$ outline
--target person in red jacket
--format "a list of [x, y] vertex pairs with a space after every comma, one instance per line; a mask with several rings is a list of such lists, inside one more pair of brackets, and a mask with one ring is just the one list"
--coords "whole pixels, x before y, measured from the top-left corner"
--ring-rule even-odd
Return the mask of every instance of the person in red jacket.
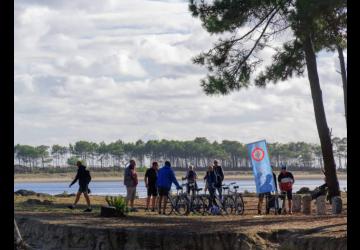
[[282, 192], [286, 193], [288, 201], [289, 213], [290, 214], [292, 214], [292, 187], [295, 181], [295, 180], [291, 172], [288, 172], [285, 165], [284, 164], [281, 168], [281, 172], [278, 177], [278, 181], [281, 192]]

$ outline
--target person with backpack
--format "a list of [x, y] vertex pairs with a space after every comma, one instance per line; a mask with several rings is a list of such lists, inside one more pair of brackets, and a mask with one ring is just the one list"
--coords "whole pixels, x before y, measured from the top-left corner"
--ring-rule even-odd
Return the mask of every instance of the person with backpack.
[[219, 165], [217, 160], [214, 160], [214, 171], [216, 178], [216, 180], [215, 187], [219, 194], [220, 199], [222, 200], [222, 183], [224, 179], [224, 175], [222, 167]]
[[152, 197], [152, 212], [156, 211], [155, 210], [155, 202], [158, 195], [158, 193], [156, 185], [158, 168], [158, 161], [157, 163], [156, 161], [152, 163], [152, 167], [148, 169], [147, 170], [145, 174], [144, 180], [146, 188], [147, 188], [147, 198], [145, 211], [147, 211], [149, 209], [149, 205], [151, 197]]
[[78, 168], [77, 173], [74, 179], [69, 186], [70, 188], [77, 180], [79, 183], [79, 187], [78, 191], [76, 195], [75, 201], [73, 205], [68, 206], [68, 208], [73, 209], [75, 208], [80, 198], [81, 194], [82, 193], [83, 193], [88, 207], [83, 211], [86, 212], [91, 212], [92, 210], [89, 197], [88, 194], [90, 190], [89, 190], [88, 186], [91, 180], [91, 176], [89, 170], [86, 170], [86, 166], [85, 166], [80, 162], [82, 161], [77, 161], [77, 164]]
[[186, 176], [181, 179], [183, 180], [187, 180], [186, 189], [187, 187], [187, 192], [189, 195], [191, 190], [193, 195], [194, 195], [197, 188], [197, 182], [196, 184], [197, 175], [195, 171], [194, 170], [194, 166], [192, 165], [190, 165], [188, 170]]
[[165, 161], [165, 165], [158, 171], [157, 185], [159, 194], [159, 214], [161, 214], [161, 208], [162, 200], [164, 200], [163, 207], [163, 214], [165, 214], [166, 205], [167, 203], [167, 198], [173, 182], [176, 185], [177, 189], [182, 189], [182, 188], [179, 184], [175, 176], [174, 172], [171, 168], [171, 164], [169, 161]]
[[126, 201], [126, 205], [127, 207], [130, 200], [130, 211], [132, 212], [136, 212], [137, 210], [138, 209], [134, 208], [134, 202], [136, 194], [136, 189], [138, 182], [137, 174], [135, 169], [136, 165], [136, 164], [135, 160], [130, 160], [130, 164], [125, 168], [124, 177], [124, 185], [126, 186], [127, 192]]

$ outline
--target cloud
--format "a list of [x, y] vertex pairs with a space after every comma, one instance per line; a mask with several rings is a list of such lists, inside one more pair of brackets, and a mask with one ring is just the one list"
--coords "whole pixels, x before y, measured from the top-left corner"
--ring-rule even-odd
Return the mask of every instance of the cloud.
[[[270, 141], [301, 141], [318, 142], [318, 138], [309, 84], [307, 76], [269, 85], [264, 90], [253, 87], [225, 96], [206, 96], [200, 86], [200, 80], [206, 76], [205, 69], [191, 63], [191, 59], [200, 52], [211, 48], [217, 37], [209, 35], [201, 26], [199, 20], [192, 18], [188, 10], [187, 1], [109, 1], [94, 2], [82, 1], [51, 1], [30, 0], [15, 2], [15, 133], [14, 137], [15, 143], [40, 144], [69, 144], [81, 139], [110, 142], [119, 139], [129, 141], [155, 139], [174, 139], [185, 140], [200, 136], [219, 141], [226, 139], [248, 142], [264, 138]], [[337, 54], [326, 52], [318, 55], [318, 66], [326, 113], [329, 125], [337, 136], [346, 136], [341, 78], [338, 72]], [[267, 63], [271, 63], [272, 49], [268, 48], [261, 53]]]

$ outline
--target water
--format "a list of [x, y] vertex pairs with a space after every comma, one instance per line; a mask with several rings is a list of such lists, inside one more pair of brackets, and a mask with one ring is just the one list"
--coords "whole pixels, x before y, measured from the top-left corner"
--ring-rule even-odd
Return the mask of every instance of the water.
[[[69, 186], [69, 182], [41, 182], [37, 183], [31, 182], [33, 183], [15, 183], [14, 187], [14, 191], [21, 189], [31, 190], [38, 193], [47, 193], [53, 195], [62, 193], [65, 191], [69, 193], [76, 193], [78, 189], [78, 184], [74, 184], [70, 189]], [[122, 182], [123, 181], [92, 181], [89, 185], [92, 195], [126, 195], [126, 189]], [[306, 179], [304, 180], [296, 180], [296, 181], [293, 187], [294, 192], [298, 191], [301, 187], [307, 187], [312, 190], [316, 187], [321, 185], [324, 183], [322, 179], [315, 180], [313, 179]], [[226, 180], [223, 184], [228, 184], [232, 182], [236, 182], [236, 184], [240, 186], [238, 191], [243, 192], [246, 190], [250, 192], [255, 192], [256, 190], [254, 180]], [[145, 186], [144, 181], [139, 181], [137, 188], [137, 192], [140, 198], [146, 197], [147, 194]], [[340, 188], [343, 192], [347, 185], [347, 180], [339, 180]], [[199, 180], [197, 185], [201, 188], [204, 188], [205, 183], [201, 180]], [[174, 185], [172, 185], [172, 190], [175, 191], [176, 190]]]

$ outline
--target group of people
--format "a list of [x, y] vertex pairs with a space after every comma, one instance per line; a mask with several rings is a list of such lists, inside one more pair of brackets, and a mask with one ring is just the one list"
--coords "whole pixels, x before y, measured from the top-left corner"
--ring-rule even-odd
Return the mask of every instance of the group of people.
[[[178, 190], [183, 188], [179, 184], [169, 161], [165, 161], [164, 166], [159, 169], [159, 164], [155, 161], [149, 169], [145, 172], [144, 181], [147, 191], [146, 209], [148, 212], [151, 201], [151, 211], [155, 212], [156, 208], [156, 201], [158, 198], [158, 214], [165, 214], [167, 202], [167, 198], [173, 183]], [[209, 190], [210, 198], [210, 205], [212, 207], [216, 192], [221, 200], [222, 198], [222, 184], [224, 180], [224, 173], [222, 168], [219, 164], [217, 160], [213, 160], [213, 165], [209, 165], [206, 173], [203, 178], [205, 182], [205, 191]], [[136, 197], [136, 188], [138, 184], [138, 176], [136, 170], [136, 164], [135, 160], [130, 160], [129, 165], [125, 168], [124, 175], [124, 183], [127, 192], [126, 199], [126, 204], [131, 212], [136, 212], [137, 210], [134, 206], [134, 201]], [[78, 169], [76, 176], [70, 185], [70, 188], [78, 179], [79, 183], [79, 188], [74, 203], [68, 207], [73, 210], [76, 206], [82, 193], [84, 194], [88, 207], [84, 212], [91, 212], [92, 210], [88, 194], [89, 190], [88, 185], [91, 179], [87, 169], [79, 160], [77, 163]], [[273, 174], [275, 186], [277, 187], [277, 180], [279, 183], [280, 191], [286, 194], [288, 201], [289, 213], [292, 214], [292, 186], [295, 180], [292, 174], [286, 170], [286, 166], [282, 166], [281, 171], [277, 179], [274, 171]], [[197, 175], [194, 166], [190, 165], [186, 174], [181, 180], [187, 180], [186, 191], [189, 195], [191, 192], [195, 193], [197, 189]], [[258, 214], [261, 214], [263, 198], [271, 193], [259, 193]]]
[[[165, 211], [167, 203], [167, 198], [173, 183], [177, 189], [182, 189], [178, 182], [174, 172], [169, 161], [166, 161], [163, 167], [159, 169], [159, 165], [158, 162], [153, 162], [151, 168], [147, 169], [144, 176], [144, 182], [147, 189], [146, 211], [150, 210], [149, 206], [151, 202], [151, 211], [155, 212], [156, 200], [158, 197], [158, 214], [165, 214]], [[206, 187], [209, 191], [210, 195], [213, 196], [216, 190], [218, 191], [220, 198], [222, 194], [222, 182], [224, 178], [223, 170], [216, 159], [213, 165], [209, 166], [208, 170], [204, 178], [206, 182]], [[136, 211], [133, 205], [134, 203], [136, 188], [138, 182], [135, 170], [136, 164], [134, 160], [130, 160], [130, 165], [126, 168], [124, 178], [124, 183], [127, 189], [126, 203], [130, 202], [130, 211]], [[196, 191], [197, 187], [197, 175], [192, 164], [190, 165], [186, 174], [186, 176], [182, 177], [182, 180], [187, 180], [186, 191], [189, 194]]]

